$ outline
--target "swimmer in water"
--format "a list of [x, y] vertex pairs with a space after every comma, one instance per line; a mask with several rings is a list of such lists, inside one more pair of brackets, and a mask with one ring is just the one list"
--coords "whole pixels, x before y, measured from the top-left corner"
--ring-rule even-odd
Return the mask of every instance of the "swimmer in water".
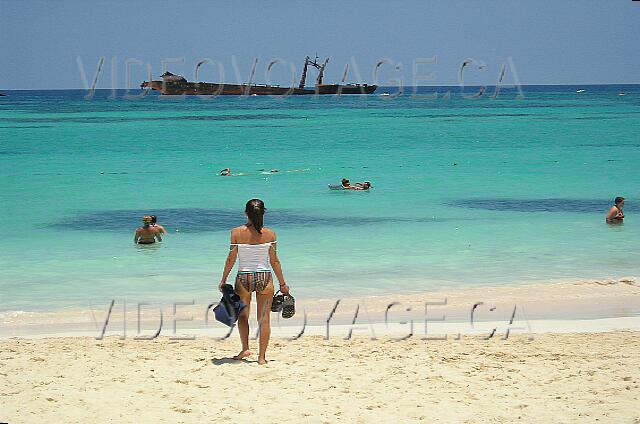
[[624, 217], [623, 209], [625, 201], [624, 197], [616, 197], [614, 201], [614, 206], [611, 207], [606, 217], [606, 222], [609, 224], [619, 224], [623, 223]]
[[362, 183], [355, 183], [355, 186], [359, 187], [362, 190], [368, 190], [373, 187], [369, 181], [366, 181]]
[[167, 234], [167, 232], [165, 228], [162, 225], [158, 224], [157, 223], [157, 216], [153, 215], [150, 216], [151, 220], [151, 227], [155, 229], [160, 235]]
[[151, 216], [143, 216], [143, 226], [137, 228], [134, 237], [134, 243], [139, 244], [152, 244], [156, 242], [156, 240], [160, 242], [162, 239], [157, 229], [154, 229], [151, 225], [152, 220]]
[[365, 187], [364, 189], [364, 184], [369, 182], [361, 183], [356, 183], [355, 185], [351, 185], [349, 180], [345, 178], [343, 178], [341, 182], [342, 186], [344, 190], [368, 190], [370, 186], [370, 182], [366, 189]]
[[229, 177], [234, 176], [244, 176], [249, 175], [251, 174], [239, 173], [233, 174], [230, 168], [226, 168], [222, 170], [221, 170], [219, 174], [221, 176]]

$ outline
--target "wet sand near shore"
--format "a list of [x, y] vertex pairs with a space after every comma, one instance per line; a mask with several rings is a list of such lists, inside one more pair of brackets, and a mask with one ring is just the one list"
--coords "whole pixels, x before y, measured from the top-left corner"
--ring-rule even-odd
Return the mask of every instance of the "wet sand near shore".
[[[640, 320], [640, 284], [632, 277], [618, 279], [569, 281], [542, 284], [456, 289], [421, 293], [324, 299], [297, 299], [297, 315], [288, 321], [272, 315], [274, 335], [288, 334], [288, 327], [299, 329], [305, 326], [305, 312], [307, 328], [351, 324], [357, 312], [356, 324], [369, 324], [415, 322], [416, 332], [423, 331], [425, 319], [435, 326], [455, 323], [465, 332], [473, 332], [473, 322], [497, 322], [503, 327], [512, 320], [516, 322], [567, 321], [582, 320], [586, 324], [570, 331], [604, 331], [599, 326], [589, 330], [589, 321], [612, 318], [631, 318]], [[71, 310], [43, 312], [0, 312], [0, 338], [16, 337], [79, 336], [95, 337], [103, 334], [131, 337], [152, 335], [161, 330], [159, 335], [170, 336], [207, 335], [219, 337], [227, 332], [227, 328], [213, 320], [212, 314], [206, 314], [210, 299], [194, 301], [194, 305], [178, 305], [175, 310], [172, 304], [141, 306], [139, 316], [137, 305], [128, 303], [125, 310], [122, 300], [116, 299], [106, 329], [104, 325], [108, 315], [109, 302], [95, 306], [92, 310]], [[544, 325], [540, 332], [565, 332], [561, 328]], [[255, 305], [253, 305], [252, 318], [255, 324]], [[162, 327], [160, 328], [160, 311], [162, 309]], [[608, 327], [607, 330], [628, 327]], [[536, 325], [532, 325], [532, 331], [537, 332]], [[220, 298], [214, 292], [215, 302]]]

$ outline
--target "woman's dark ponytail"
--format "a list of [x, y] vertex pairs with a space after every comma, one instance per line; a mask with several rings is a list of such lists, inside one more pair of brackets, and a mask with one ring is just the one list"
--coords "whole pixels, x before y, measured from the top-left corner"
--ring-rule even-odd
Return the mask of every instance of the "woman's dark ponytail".
[[264, 213], [266, 209], [262, 200], [258, 199], [251, 199], [246, 203], [245, 212], [251, 224], [255, 229], [260, 234], [264, 224]]

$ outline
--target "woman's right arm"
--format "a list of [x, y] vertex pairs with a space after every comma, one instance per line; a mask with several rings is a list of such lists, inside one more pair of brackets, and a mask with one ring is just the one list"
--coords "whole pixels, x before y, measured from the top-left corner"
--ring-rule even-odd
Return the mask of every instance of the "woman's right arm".
[[237, 256], [237, 245], [236, 247], [237, 242], [236, 235], [232, 229], [231, 236], [231, 244], [229, 253], [226, 260], [222, 277], [218, 287], [221, 292], [223, 287], [226, 283], [226, 281], [235, 263]]

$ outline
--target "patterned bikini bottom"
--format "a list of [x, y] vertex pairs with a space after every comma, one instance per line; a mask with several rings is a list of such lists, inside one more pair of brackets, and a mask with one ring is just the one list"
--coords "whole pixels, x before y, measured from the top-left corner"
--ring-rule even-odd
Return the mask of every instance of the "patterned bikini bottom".
[[245, 290], [250, 293], [254, 291], [260, 293], [266, 289], [272, 281], [272, 275], [270, 271], [259, 271], [257, 272], [239, 272], [236, 277], [236, 284], [240, 283]]

